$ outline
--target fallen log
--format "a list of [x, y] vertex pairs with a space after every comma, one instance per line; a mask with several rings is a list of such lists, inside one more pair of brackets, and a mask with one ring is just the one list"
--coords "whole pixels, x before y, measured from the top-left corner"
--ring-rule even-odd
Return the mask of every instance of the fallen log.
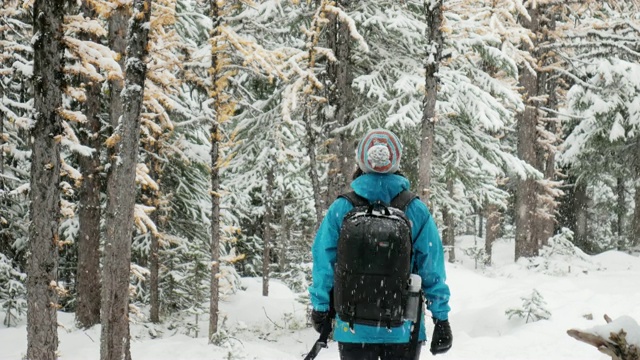
[[640, 360], [640, 327], [635, 320], [627, 316], [623, 316], [613, 321], [609, 316], [605, 315], [604, 318], [607, 324], [599, 326], [586, 330], [571, 329], [567, 331], [568, 335], [580, 341], [596, 347], [601, 352], [610, 356], [614, 360]]

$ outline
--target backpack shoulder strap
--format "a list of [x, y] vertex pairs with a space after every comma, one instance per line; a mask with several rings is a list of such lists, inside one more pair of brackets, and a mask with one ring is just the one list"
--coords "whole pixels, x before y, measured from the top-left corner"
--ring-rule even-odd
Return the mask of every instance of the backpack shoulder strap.
[[406, 209], [411, 202], [412, 201], [418, 197], [417, 195], [407, 190], [404, 190], [398, 194], [391, 202], [390, 205], [395, 208], [399, 209], [403, 211], [406, 211]]
[[355, 207], [367, 206], [369, 205], [369, 201], [365, 198], [357, 194], [353, 191], [337, 196], [346, 199]]

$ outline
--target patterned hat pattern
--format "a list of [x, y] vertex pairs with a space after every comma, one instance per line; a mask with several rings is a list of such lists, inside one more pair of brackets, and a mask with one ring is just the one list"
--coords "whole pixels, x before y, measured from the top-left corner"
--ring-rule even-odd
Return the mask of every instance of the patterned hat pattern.
[[402, 145], [396, 135], [389, 130], [381, 129], [374, 129], [366, 133], [360, 141], [356, 150], [356, 160], [360, 168], [366, 173], [395, 173], [399, 168], [402, 151]]

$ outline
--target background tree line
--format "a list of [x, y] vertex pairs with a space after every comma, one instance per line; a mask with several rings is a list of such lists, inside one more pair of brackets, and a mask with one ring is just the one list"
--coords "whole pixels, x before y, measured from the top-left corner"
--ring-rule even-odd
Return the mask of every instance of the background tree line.
[[402, 170], [435, 215], [451, 260], [455, 261], [455, 235], [476, 234], [486, 239], [486, 248], [477, 250], [490, 265], [491, 243], [499, 238], [516, 239], [515, 258], [535, 256], [553, 234], [566, 226], [574, 232], [574, 243], [589, 253], [640, 246], [640, 64], [640, 13], [634, 1], [510, 0], [339, 1], [92, 0], [5, 0], [0, 10], [0, 298], [8, 327], [26, 313], [30, 338], [27, 359], [54, 359], [57, 346], [56, 310], [74, 311], [80, 328], [102, 323], [101, 358], [128, 359], [129, 320], [159, 322], [189, 314], [209, 316], [209, 338], [218, 331], [218, 297], [236, 289], [239, 276], [262, 276], [265, 297], [270, 276], [283, 279], [294, 289], [303, 292], [308, 284], [309, 245], [325, 209], [347, 187], [354, 169], [354, 142], [368, 129], [385, 126], [399, 133], [405, 149]]

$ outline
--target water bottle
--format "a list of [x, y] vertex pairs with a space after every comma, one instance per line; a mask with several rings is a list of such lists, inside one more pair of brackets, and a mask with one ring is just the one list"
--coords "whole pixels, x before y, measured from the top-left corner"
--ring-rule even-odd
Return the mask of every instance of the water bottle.
[[415, 323], [417, 321], [419, 302], [420, 293], [421, 285], [421, 277], [416, 274], [411, 274], [409, 279], [408, 286], [408, 297], [404, 313], [404, 319], [411, 321]]

